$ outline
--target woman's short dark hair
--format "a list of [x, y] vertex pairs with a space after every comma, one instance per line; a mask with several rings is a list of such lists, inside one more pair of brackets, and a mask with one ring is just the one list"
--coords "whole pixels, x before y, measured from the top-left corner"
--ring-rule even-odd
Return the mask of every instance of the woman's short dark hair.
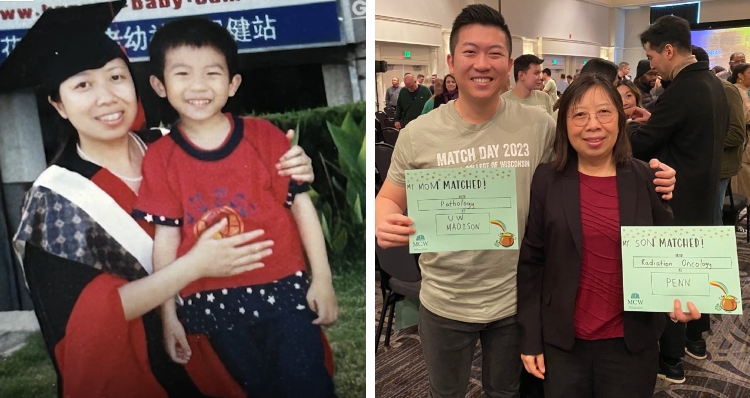
[[739, 64], [735, 66], [732, 70], [732, 75], [727, 79], [731, 83], [736, 84], [738, 79], [738, 75], [744, 73], [749, 67], [750, 69], [750, 64], [746, 63], [742, 63], [744, 64]]
[[636, 104], [638, 107], [642, 107], [642, 95], [640, 91], [631, 81], [624, 79], [622, 79], [622, 80], [618, 82], [616, 88], [622, 86], [626, 86], [632, 92], [636, 99]]
[[623, 105], [621, 97], [610, 81], [600, 74], [587, 73], [581, 75], [571, 83], [561, 98], [553, 149], [554, 157], [553, 166], [557, 171], [562, 171], [571, 159], [577, 158], [577, 153], [571, 144], [568, 137], [567, 119], [572, 108], [579, 104], [586, 93], [592, 89], [600, 89], [610, 100], [615, 107], [618, 118], [618, 135], [613, 148], [613, 159], [616, 165], [629, 161], [632, 155], [631, 145], [625, 132], [626, 116], [623, 110]]

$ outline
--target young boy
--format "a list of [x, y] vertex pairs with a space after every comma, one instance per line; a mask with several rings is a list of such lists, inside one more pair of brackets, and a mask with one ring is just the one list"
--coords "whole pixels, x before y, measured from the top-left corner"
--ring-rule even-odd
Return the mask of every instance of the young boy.
[[[157, 31], [150, 45], [150, 57], [155, 73], [149, 80], [157, 94], [166, 99], [181, 117], [168, 136], [152, 145], [143, 163], [143, 180], [134, 214], [156, 224], [154, 244], [154, 266], [156, 270], [187, 252], [205, 229], [218, 222], [225, 224], [217, 239], [252, 230], [263, 230], [268, 238], [261, 250], [253, 255], [259, 262], [253, 269], [232, 277], [201, 279], [187, 286], [181, 293], [180, 314], [184, 324], [177, 318], [175, 301], [170, 300], [162, 306], [165, 346], [173, 360], [186, 365], [191, 353], [185, 334], [205, 333], [222, 362], [250, 396], [327, 397], [334, 396], [332, 379], [325, 366], [324, 342], [319, 325], [336, 321], [338, 309], [322, 233], [315, 209], [306, 192], [307, 188], [278, 175], [273, 164], [289, 146], [284, 134], [267, 121], [222, 114], [222, 108], [239, 87], [237, 46], [230, 34], [220, 26], [203, 18], [184, 18], [166, 24]], [[308, 282], [301, 243], [305, 248], [312, 272], [312, 282]]]

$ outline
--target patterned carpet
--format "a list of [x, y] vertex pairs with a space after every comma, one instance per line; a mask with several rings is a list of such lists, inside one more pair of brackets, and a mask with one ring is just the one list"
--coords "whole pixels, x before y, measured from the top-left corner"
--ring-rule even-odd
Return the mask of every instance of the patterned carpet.
[[[687, 381], [681, 385], [674, 385], [661, 381], [657, 382], [657, 388], [654, 397], [663, 398], [673, 397], [688, 398], [750, 398], [750, 245], [743, 239], [738, 241], [738, 254], [743, 302], [743, 316], [711, 315], [712, 331], [706, 340], [709, 356], [706, 360], [698, 361], [686, 356], [684, 363]], [[429, 397], [427, 378], [417, 327], [416, 326], [393, 332], [389, 348], [384, 348], [382, 340], [376, 357], [375, 382], [376, 397]], [[476, 398], [484, 396], [481, 387], [481, 348], [479, 345], [475, 354], [467, 397]], [[379, 318], [382, 305], [382, 298], [379, 285], [376, 289], [376, 323]]]

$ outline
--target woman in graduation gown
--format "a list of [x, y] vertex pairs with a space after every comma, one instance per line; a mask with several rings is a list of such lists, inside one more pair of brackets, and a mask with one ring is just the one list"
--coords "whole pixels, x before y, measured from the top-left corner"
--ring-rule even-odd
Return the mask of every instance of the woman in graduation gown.
[[[262, 231], [254, 231], [224, 239], [203, 239], [187, 254], [157, 273], [151, 274], [153, 224], [134, 220], [130, 215], [141, 178], [140, 166], [148, 140], [129, 131], [137, 112], [137, 97], [128, 61], [119, 46], [102, 32], [58, 40], [42, 58], [44, 87], [50, 103], [62, 118], [59, 124], [75, 133], [53, 164], [42, 173], [27, 194], [21, 224], [14, 240], [14, 247], [24, 267], [25, 275], [44, 338], [57, 372], [60, 397], [221, 397], [244, 396], [243, 392], [228, 374], [203, 337], [190, 339], [191, 359], [184, 367], [171, 361], [163, 348], [161, 324], [156, 308], [193, 280], [245, 272], [259, 267], [272, 243], [262, 236]], [[310, 159], [296, 146], [283, 156], [279, 166], [283, 173], [302, 181], [313, 181]], [[224, 225], [223, 221], [213, 226], [217, 233]]]

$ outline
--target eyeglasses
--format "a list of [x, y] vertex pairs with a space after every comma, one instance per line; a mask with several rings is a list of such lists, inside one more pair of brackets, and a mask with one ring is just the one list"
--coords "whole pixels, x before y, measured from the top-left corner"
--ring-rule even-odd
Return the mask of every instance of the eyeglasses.
[[594, 113], [581, 112], [577, 112], [568, 117], [573, 123], [575, 125], [579, 127], [583, 127], [587, 125], [590, 121], [590, 117], [592, 114], [596, 115], [596, 119], [602, 124], [611, 122], [614, 118], [616, 112], [612, 109], [606, 108], [598, 111]]

